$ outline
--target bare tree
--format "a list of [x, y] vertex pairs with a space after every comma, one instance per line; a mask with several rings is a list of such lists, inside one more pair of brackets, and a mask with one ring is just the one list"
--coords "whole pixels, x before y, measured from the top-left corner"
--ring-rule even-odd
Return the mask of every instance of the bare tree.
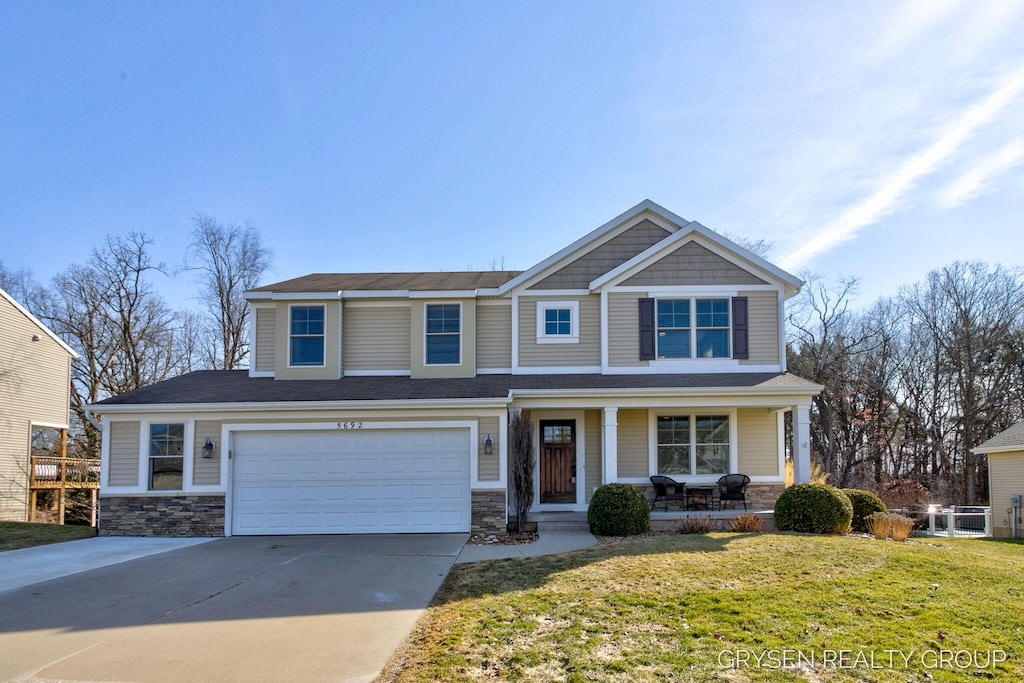
[[87, 264], [72, 266], [54, 278], [51, 302], [44, 317], [53, 330], [79, 352], [79, 358], [73, 361], [72, 412], [85, 430], [87, 452], [98, 453], [99, 435], [84, 418], [85, 408], [91, 403], [168, 378], [181, 370], [175, 339], [176, 315], [153, 289], [148, 279], [150, 274], [161, 269], [163, 265], [153, 263], [147, 250], [153, 241], [141, 233], [130, 233], [125, 236], [108, 236], [101, 247], [94, 249]]
[[47, 299], [47, 290], [38, 283], [30, 270], [22, 268], [14, 269], [7, 267], [0, 259], [0, 289], [4, 290], [29, 311], [38, 317], [45, 308]]
[[200, 215], [194, 218], [185, 268], [199, 273], [199, 298], [209, 322], [215, 331], [213, 344], [205, 350], [206, 363], [216, 369], [234, 369], [244, 365], [249, 351], [247, 327], [249, 320], [249, 309], [243, 295], [245, 290], [254, 288], [271, 263], [271, 251], [262, 245], [259, 231], [250, 225], [222, 224], [212, 217]]
[[515, 510], [517, 533], [523, 533], [527, 514], [533, 502], [534, 492], [534, 470], [535, 466], [533, 448], [533, 425], [531, 420], [523, 416], [520, 410], [512, 413], [509, 425], [511, 465], [512, 473], [513, 505]]

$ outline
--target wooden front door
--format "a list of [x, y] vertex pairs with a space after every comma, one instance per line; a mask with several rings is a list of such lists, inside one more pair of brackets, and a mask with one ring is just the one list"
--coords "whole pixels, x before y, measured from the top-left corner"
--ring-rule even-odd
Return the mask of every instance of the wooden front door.
[[572, 504], [577, 502], [576, 489], [576, 420], [541, 420], [539, 424], [541, 437], [539, 462], [540, 468], [540, 503]]

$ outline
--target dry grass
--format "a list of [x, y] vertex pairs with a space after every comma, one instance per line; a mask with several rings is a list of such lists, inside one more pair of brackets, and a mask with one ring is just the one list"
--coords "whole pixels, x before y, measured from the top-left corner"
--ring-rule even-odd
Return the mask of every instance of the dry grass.
[[888, 513], [876, 512], [865, 517], [865, 523], [870, 533], [877, 539], [887, 539], [890, 533], [891, 525]]
[[678, 523], [676, 529], [681, 534], [704, 534], [719, 530], [719, 520], [714, 520], [709, 517], [703, 516], [688, 516], [681, 519]]
[[901, 542], [906, 540], [912, 532], [914, 527], [914, 520], [904, 516], [896, 514], [892, 514], [890, 519], [891, 531], [893, 540]]
[[[745, 683], [820, 681], [831, 683], [962, 683], [967, 680], [1024, 681], [1024, 614], [1007, 606], [1024, 602], [1020, 573], [1024, 560], [1023, 543], [952, 539], [923, 543], [881, 543], [855, 536], [720, 533], [701, 535], [665, 535], [631, 539], [556, 556], [482, 562], [455, 567], [405, 645], [386, 668], [382, 681], [675, 681], [741, 681]], [[907, 667], [812, 667], [799, 670], [765, 667], [722, 669], [721, 652], [793, 649], [806, 653], [843, 649], [872, 653], [894, 650], [919, 653]], [[996, 667], [969, 671], [922, 667], [919, 654], [926, 650], [987, 651], [1004, 650], [1009, 659]]]
[[729, 527], [730, 531], [743, 533], [762, 532], [764, 527], [764, 520], [756, 515], [748, 513], [745, 513], [733, 519], [729, 523]]

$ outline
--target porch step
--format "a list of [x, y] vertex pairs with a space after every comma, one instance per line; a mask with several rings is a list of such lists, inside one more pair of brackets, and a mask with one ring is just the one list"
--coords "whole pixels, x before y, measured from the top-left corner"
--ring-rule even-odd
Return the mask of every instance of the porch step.
[[538, 534], [542, 534], [546, 531], [589, 531], [589, 525], [585, 512], [542, 512], [540, 513], [531, 513], [528, 517], [528, 521], [536, 522]]

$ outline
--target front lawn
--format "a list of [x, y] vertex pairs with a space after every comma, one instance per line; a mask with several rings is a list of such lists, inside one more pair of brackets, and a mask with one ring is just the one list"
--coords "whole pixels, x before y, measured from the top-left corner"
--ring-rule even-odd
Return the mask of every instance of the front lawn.
[[1024, 543], [978, 540], [922, 540], [899, 543], [859, 537], [718, 533], [640, 538], [556, 556], [456, 565], [405, 645], [396, 654], [382, 678], [387, 681], [481, 680], [576, 681], [849, 681], [868, 682], [1024, 680]]
[[96, 535], [96, 531], [93, 527], [83, 526], [69, 526], [53, 524], [14, 522], [0, 522], [0, 551], [11, 550], [53, 543], [92, 537]]

